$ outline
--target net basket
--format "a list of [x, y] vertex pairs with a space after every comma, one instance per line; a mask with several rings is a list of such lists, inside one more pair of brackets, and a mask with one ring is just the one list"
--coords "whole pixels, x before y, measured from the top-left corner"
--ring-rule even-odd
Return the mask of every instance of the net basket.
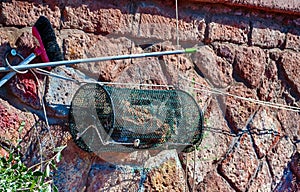
[[201, 143], [203, 131], [203, 114], [192, 96], [185, 92], [180, 90], [152, 90], [138, 89], [122, 88], [100, 85], [96, 83], [89, 83], [80, 87], [75, 94], [71, 104], [69, 119], [70, 132], [76, 144], [81, 148], [88, 152], [115, 151], [127, 152], [144, 149], [162, 150], [167, 149], [176, 149], [180, 151], [189, 152]]

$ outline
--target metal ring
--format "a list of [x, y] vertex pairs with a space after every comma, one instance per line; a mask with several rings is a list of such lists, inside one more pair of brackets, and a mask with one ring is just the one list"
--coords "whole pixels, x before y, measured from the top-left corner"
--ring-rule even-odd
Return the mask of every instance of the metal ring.
[[11, 51], [5, 55], [5, 61], [7, 66], [12, 70], [17, 73], [24, 74], [28, 72], [28, 70], [22, 71], [20, 71], [16, 69], [9, 63], [8, 58], [8, 54], [10, 54], [14, 57], [16, 56], [20, 58], [22, 59], [20, 60], [25, 60], [23, 56], [16, 51], [15, 49], [11, 49]]

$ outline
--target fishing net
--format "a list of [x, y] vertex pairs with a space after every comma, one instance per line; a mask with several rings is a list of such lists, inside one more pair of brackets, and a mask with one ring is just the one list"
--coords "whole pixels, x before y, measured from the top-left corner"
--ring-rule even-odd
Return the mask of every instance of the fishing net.
[[194, 99], [186, 92], [178, 90], [148, 90], [138, 89], [120, 88], [109, 86], [103, 86], [95, 83], [89, 83], [80, 87], [73, 98], [70, 110], [69, 122], [71, 135], [79, 147], [89, 152], [116, 151], [128, 152], [143, 149], [152, 149], [156, 150], [171, 149], [176, 149], [186, 152], [192, 151], [194, 147], [200, 144], [202, 138], [203, 122], [203, 118], [202, 113]]

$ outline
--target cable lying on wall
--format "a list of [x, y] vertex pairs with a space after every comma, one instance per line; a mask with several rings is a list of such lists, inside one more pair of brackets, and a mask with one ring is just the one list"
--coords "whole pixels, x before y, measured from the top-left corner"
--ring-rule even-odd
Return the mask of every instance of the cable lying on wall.
[[219, 95], [234, 97], [234, 98], [251, 102], [257, 104], [262, 105], [268, 107], [285, 110], [297, 112], [300, 112], [300, 108], [298, 107], [281, 104], [265, 101], [263, 101], [251, 98], [244, 97], [233, 94], [226, 92], [220, 90], [215, 88], [210, 88], [206, 87], [200, 83], [197, 82], [193, 80], [191, 80], [180, 75], [179, 75], [181, 79], [185, 80], [191, 83], [199, 85], [201, 88], [188, 87], [196, 91], [203, 91]]

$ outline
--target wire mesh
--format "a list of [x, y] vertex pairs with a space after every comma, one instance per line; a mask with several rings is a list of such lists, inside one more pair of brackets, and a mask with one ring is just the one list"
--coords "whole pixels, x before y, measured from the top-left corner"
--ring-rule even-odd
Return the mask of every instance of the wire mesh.
[[194, 145], [199, 145], [202, 139], [203, 121], [203, 116], [201, 111], [194, 99], [186, 92], [179, 90], [148, 90], [140, 89], [120, 88], [109, 86], [102, 86], [98, 84], [89, 83], [80, 87], [73, 99], [71, 104], [69, 121], [71, 134], [77, 145], [83, 149], [90, 152], [105, 151], [120, 151], [124, 152], [142, 149], [152, 149], [156, 150], [169, 149], [175, 149], [187, 152], [194, 150]]

